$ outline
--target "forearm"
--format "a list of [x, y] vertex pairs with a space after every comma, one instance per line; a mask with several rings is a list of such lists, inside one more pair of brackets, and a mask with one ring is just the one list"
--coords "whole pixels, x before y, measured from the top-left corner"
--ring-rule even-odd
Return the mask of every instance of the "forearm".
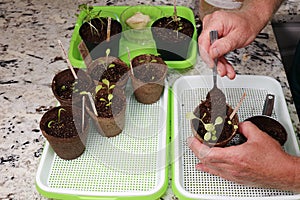
[[293, 168], [294, 168], [293, 172], [290, 173], [295, 175], [293, 176], [295, 177], [290, 177], [291, 185], [289, 188], [291, 190], [295, 192], [300, 193], [300, 158], [298, 157], [293, 157], [294, 162], [293, 163]]
[[272, 17], [273, 15], [278, 9], [283, 1], [284, 0], [244, 0], [243, 5], [240, 12], [244, 12], [245, 15], [248, 16], [250, 22], [256, 24], [255, 29], [254, 31], [258, 33], [263, 29]]
[[300, 191], [300, 158], [294, 156], [288, 155], [288, 157], [287, 161], [281, 164], [283, 166], [279, 166], [280, 164], [277, 167], [277, 171], [274, 175], [275, 178], [277, 176], [273, 182], [274, 185], [270, 185], [273, 187], [278, 189], [283, 190], [291, 191], [299, 193]]

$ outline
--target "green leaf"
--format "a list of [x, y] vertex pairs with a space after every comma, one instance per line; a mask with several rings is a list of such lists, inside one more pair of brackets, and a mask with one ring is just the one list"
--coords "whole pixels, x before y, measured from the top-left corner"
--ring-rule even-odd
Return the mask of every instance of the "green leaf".
[[101, 101], [107, 102], [107, 100], [103, 98], [98, 99]]
[[215, 121], [215, 125], [217, 125], [222, 124], [223, 120], [222, 117], [218, 116], [220, 117], [217, 117]]
[[111, 105], [112, 103], [113, 102], [108, 102], [110, 103], [106, 104], [107, 107]]
[[204, 139], [205, 141], [209, 141], [211, 138], [211, 133], [210, 132], [206, 132], [205, 136], [204, 134]]
[[110, 49], [107, 49], [106, 51], [106, 55], [107, 57], [110, 53]]
[[79, 93], [81, 94], [79, 95], [85, 95], [89, 93], [85, 91], [83, 91]]
[[238, 129], [238, 125], [234, 125], [234, 130], [237, 130]]
[[108, 86], [109, 86], [110, 82], [106, 79], [103, 79], [102, 82], [103, 83]]
[[113, 94], [109, 94], [108, 97], [108, 101], [111, 101], [113, 98]]
[[111, 63], [108, 67], [108, 68], [112, 68], [115, 67], [115, 64]]
[[215, 128], [214, 124], [210, 123], [206, 124], [204, 124], [205, 129], [209, 132], [213, 132], [215, 129]]
[[96, 94], [99, 90], [103, 89], [102, 88], [102, 85], [97, 85], [95, 89]]
[[216, 136], [212, 136], [211, 140], [212, 138], [212, 141], [216, 141], [217, 139], [217, 137]]
[[115, 88], [115, 85], [112, 85], [108, 88], [111, 89]]

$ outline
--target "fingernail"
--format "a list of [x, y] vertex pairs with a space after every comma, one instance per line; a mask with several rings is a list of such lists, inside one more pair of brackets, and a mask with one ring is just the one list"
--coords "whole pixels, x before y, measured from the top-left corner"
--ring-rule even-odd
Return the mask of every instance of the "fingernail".
[[215, 58], [220, 57], [218, 49], [215, 47], [212, 49], [212, 57]]
[[219, 70], [221, 69], [217, 67], [217, 72], [222, 78], [223, 75], [221, 70]]

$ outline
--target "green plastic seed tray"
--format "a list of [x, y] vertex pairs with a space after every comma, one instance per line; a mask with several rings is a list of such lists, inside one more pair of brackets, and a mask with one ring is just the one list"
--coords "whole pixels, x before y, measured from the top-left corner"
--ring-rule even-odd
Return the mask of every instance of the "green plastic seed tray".
[[158, 199], [166, 192], [168, 185], [168, 140], [169, 136], [168, 109], [168, 89], [166, 87], [162, 96], [156, 103], [147, 105], [137, 102], [132, 92], [126, 89], [127, 105], [125, 117], [125, 129], [117, 136], [109, 138], [101, 136], [92, 124], [89, 132], [85, 151], [80, 157], [73, 160], [64, 160], [58, 157], [50, 146], [48, 142], [46, 142], [37, 172], [36, 177], [36, 186], [39, 193], [46, 197], [53, 199], [88, 200], [97, 199], [113, 200], [124, 199]]
[[[138, 6], [94, 6], [95, 11], [100, 11], [100, 10], [113, 13], [122, 25], [122, 35], [119, 44], [119, 58], [121, 59], [129, 65], [128, 52], [128, 48], [130, 52], [131, 59], [136, 56], [142, 54], [157, 54], [156, 46], [152, 36], [151, 29], [151, 24], [157, 19], [164, 16], [173, 16], [173, 6], [150, 6], [140, 5]], [[187, 55], [187, 59], [183, 60], [176, 61], [172, 60], [165, 60], [165, 61], [169, 68], [180, 69], [184, 69], [193, 66], [196, 62], [198, 50], [197, 49], [197, 33], [194, 15], [193, 11], [189, 8], [181, 6], [177, 6], [177, 11], [178, 15], [187, 19], [194, 25], [195, 31], [191, 41]], [[82, 19], [84, 18], [84, 14], [85, 13], [81, 12], [77, 20], [72, 36], [68, 55], [72, 65], [79, 68], [84, 68], [86, 67], [83, 59], [79, 51], [78, 46], [82, 41], [79, 33], [79, 29], [82, 23]], [[144, 31], [136, 31], [132, 29], [130, 30], [125, 22], [124, 22], [128, 16], [132, 15], [135, 11], [139, 11], [150, 16], [150, 21]]]

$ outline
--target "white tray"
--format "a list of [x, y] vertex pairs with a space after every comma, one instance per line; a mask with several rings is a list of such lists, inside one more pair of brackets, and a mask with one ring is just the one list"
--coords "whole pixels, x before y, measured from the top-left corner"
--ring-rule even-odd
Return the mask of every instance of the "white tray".
[[126, 198], [135, 199], [156, 199], [163, 195], [166, 190], [168, 185], [167, 160], [167, 136], [168, 87], [166, 87], [162, 96], [158, 102], [150, 105], [145, 105], [137, 102], [131, 91], [127, 91], [127, 95], [126, 121], [125, 128], [121, 134], [115, 137], [110, 138], [102, 137], [92, 125], [89, 133], [85, 152], [79, 158], [69, 161], [61, 159], [56, 155], [48, 143], [46, 142], [38, 170], [36, 176], [36, 185], [39, 192], [45, 196], [50, 198], [69, 199], [122, 199]]
[[[249, 198], [260, 199], [299, 199], [300, 195], [289, 192], [270, 189], [266, 189], [243, 186], [223, 179], [219, 177], [203, 172], [195, 170], [195, 166], [198, 162], [198, 160], [187, 146], [186, 141], [187, 137], [193, 135], [188, 121], [185, 116], [187, 112], [191, 112], [199, 104], [201, 100], [205, 99], [207, 93], [212, 87], [212, 76], [185, 76], [177, 79], [173, 86], [173, 118], [172, 149], [174, 154], [172, 159], [174, 159], [173, 168], [173, 191], [182, 199], [245, 199]], [[267, 93], [271, 93], [275, 95], [275, 101], [274, 110], [272, 116], [282, 123], [288, 133], [288, 139], [284, 146], [285, 151], [293, 155], [300, 155], [298, 144], [287, 108], [285, 99], [280, 85], [275, 79], [264, 76], [238, 75], [234, 80], [230, 80], [226, 77], [222, 78], [218, 78], [218, 84], [226, 96], [227, 102], [235, 108], [242, 95], [245, 91], [247, 95], [243, 103], [238, 112], [239, 120], [242, 121], [248, 117], [261, 114], [263, 107], [265, 98]]]

